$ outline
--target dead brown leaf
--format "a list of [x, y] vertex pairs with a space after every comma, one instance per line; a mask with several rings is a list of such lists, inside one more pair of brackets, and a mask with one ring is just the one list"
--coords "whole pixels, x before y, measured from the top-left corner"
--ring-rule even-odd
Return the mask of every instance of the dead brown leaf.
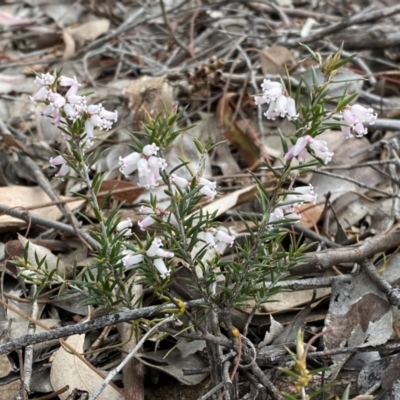
[[259, 149], [255, 146], [254, 141], [250, 136], [245, 133], [233, 119], [233, 111], [230, 105], [230, 100], [238, 94], [235, 93], [228, 93], [224, 96], [222, 96], [218, 103], [217, 112], [218, 121], [225, 134], [225, 136], [229, 143], [235, 147], [246, 162], [249, 167], [251, 167], [259, 161]]
[[286, 75], [285, 67], [289, 70], [293, 68], [296, 64], [296, 62], [288, 48], [281, 46], [273, 46], [259, 51], [260, 61], [262, 70], [264, 75], [272, 74]]
[[110, 196], [116, 200], [123, 202], [127, 204], [131, 204], [145, 191], [143, 187], [138, 186], [129, 181], [113, 180], [106, 180], [102, 182], [102, 183], [100, 192], [98, 196], [99, 200], [103, 202], [106, 198], [106, 194], [110, 194]]

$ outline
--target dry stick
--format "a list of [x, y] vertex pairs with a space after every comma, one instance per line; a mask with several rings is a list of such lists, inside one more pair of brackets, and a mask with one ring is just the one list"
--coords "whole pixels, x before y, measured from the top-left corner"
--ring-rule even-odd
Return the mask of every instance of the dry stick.
[[[48, 228], [52, 228], [63, 232], [76, 237], [77, 232], [74, 228], [66, 224], [43, 217], [33, 214], [29, 213], [23, 209], [11, 208], [6, 205], [0, 204], [0, 213], [4, 213], [25, 221], [29, 223], [29, 222]], [[98, 242], [91, 237], [87, 235], [83, 230], [79, 229], [78, 231], [82, 236], [82, 231], [85, 238], [90, 245], [94, 250], [99, 248]]]
[[307, 254], [304, 258], [304, 264], [298, 266], [291, 269], [290, 273], [294, 275], [301, 275], [319, 270], [325, 270], [335, 265], [343, 263], [349, 263], [360, 262], [366, 258], [370, 258], [379, 253], [385, 252], [400, 245], [400, 225], [396, 225], [391, 231], [382, 233], [359, 244], [352, 246], [334, 249], [329, 249], [314, 253]]
[[377, 271], [373, 264], [366, 258], [360, 262], [361, 269], [377, 286], [385, 295], [389, 301], [391, 305], [399, 307], [400, 305], [400, 289], [392, 287]]
[[88, 400], [96, 400], [117, 373], [119, 373], [122, 369], [133, 356], [137, 353], [149, 336], [150, 336], [160, 327], [170, 322], [174, 321], [175, 317], [174, 315], [166, 318], [159, 322], [150, 329], [141, 339], [130, 353], [126, 357], [116, 368], [109, 372], [109, 373], [105, 379], [102, 384], [93, 394]]
[[[303, 43], [309, 43], [320, 39], [328, 35], [336, 32], [341, 31], [347, 27], [368, 22], [374, 21], [378, 19], [391, 16], [396, 14], [400, 12], [400, 5], [396, 5], [394, 6], [385, 8], [365, 14], [359, 15], [354, 15], [348, 18], [345, 18], [340, 22], [320, 30], [313, 34], [300, 40]], [[291, 40], [285, 42], [286, 45], [293, 46], [297, 46], [299, 42], [299, 39]]]
[[327, 172], [316, 169], [312, 172], [319, 174], [347, 181], [353, 183], [362, 188], [390, 197], [400, 197], [399, 195], [384, 191], [379, 189], [375, 187], [372, 187], [356, 180], [351, 178], [340, 175]]
[[[33, 345], [28, 345], [25, 350], [24, 369], [25, 382], [24, 380], [24, 388], [27, 393], [31, 392], [30, 388], [32, 375], [33, 359]], [[37, 320], [39, 316], [39, 309], [37, 301], [32, 300], [32, 306], [31, 317], [33, 320]], [[36, 324], [30, 321], [28, 327], [28, 334], [34, 334], [36, 329]], [[32, 284], [31, 289], [31, 295], [32, 299], [34, 298], [38, 287], [34, 284]]]
[[[27, 345], [40, 343], [51, 340], [66, 337], [75, 334], [80, 334], [99, 329], [122, 322], [128, 322], [137, 319], [155, 317], [163, 314], [163, 310], [167, 308], [174, 308], [175, 304], [169, 303], [162, 307], [158, 306], [146, 307], [119, 313], [112, 314], [100, 317], [88, 322], [59, 328], [31, 335], [24, 335], [17, 339], [8, 342], [0, 346], [0, 354], [4, 354], [26, 347]], [[210, 334], [205, 338], [201, 336], [200, 339], [213, 340], [217, 343], [231, 349], [231, 344], [228, 339], [221, 337], [217, 337]], [[194, 300], [184, 304], [189, 311], [192, 307], [198, 307], [204, 302], [201, 300]]]

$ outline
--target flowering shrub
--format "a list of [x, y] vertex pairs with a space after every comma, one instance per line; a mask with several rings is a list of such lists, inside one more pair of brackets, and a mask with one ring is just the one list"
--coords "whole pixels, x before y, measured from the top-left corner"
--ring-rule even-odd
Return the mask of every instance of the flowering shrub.
[[[234, 347], [237, 335], [233, 329], [230, 310], [248, 300], [254, 301], [254, 311], [271, 296], [279, 291], [279, 281], [288, 275], [288, 270], [300, 260], [306, 247], [293, 240], [286, 250], [281, 244], [288, 233], [284, 226], [300, 222], [301, 216], [297, 207], [305, 203], [316, 204], [317, 197], [312, 186], [298, 186], [284, 192], [283, 188], [289, 176], [293, 179], [313, 166], [328, 163], [334, 155], [329, 149], [326, 142], [316, 138], [335, 120], [346, 138], [360, 137], [368, 133], [365, 124], [373, 124], [377, 117], [373, 110], [357, 104], [349, 105], [354, 97], [344, 94], [334, 112], [325, 109], [330, 84], [336, 69], [331, 66], [323, 84], [304, 85], [307, 101], [303, 104], [299, 101], [301, 85], [294, 98], [282, 82], [264, 80], [261, 86], [262, 94], [254, 97], [257, 107], [269, 106], [264, 114], [267, 119], [286, 118], [296, 126], [296, 135], [289, 138], [292, 145], [289, 149], [283, 137], [284, 155], [282, 161], [285, 170], [277, 176], [276, 190], [269, 194], [255, 175], [259, 190], [260, 216], [241, 214], [248, 230], [240, 241], [216, 221], [216, 212], [210, 214], [203, 211], [201, 204], [214, 200], [218, 193], [217, 183], [203, 176], [204, 159], [188, 180], [179, 171], [185, 167], [185, 163], [170, 171], [163, 155], [165, 150], [182, 131], [176, 127], [180, 114], [174, 109], [168, 114], [147, 120], [144, 129], [145, 143], [132, 135], [131, 154], [119, 159], [120, 172], [126, 177], [136, 174], [137, 184], [150, 191], [163, 184], [170, 202], [162, 208], [152, 193], [149, 202], [140, 207], [137, 214], [142, 216], [138, 223], [139, 230], [147, 234], [143, 241], [134, 234], [132, 219], [119, 220], [117, 208], [105, 219], [96, 197], [101, 187], [101, 176], [90, 177], [90, 167], [94, 161], [84, 150], [93, 144], [96, 129], [109, 130], [118, 119], [117, 111], [108, 111], [100, 104], [88, 104], [87, 97], [79, 94], [81, 85], [76, 79], [56, 74], [43, 74], [34, 79], [40, 88], [32, 97], [32, 101], [44, 103], [42, 114], [60, 128], [69, 147], [68, 153], [50, 158], [51, 167], [59, 167], [56, 176], [62, 179], [73, 179], [68, 175], [72, 169], [79, 176], [72, 178], [86, 184], [88, 191], [87, 200], [96, 217], [93, 234], [99, 245], [94, 252], [95, 262], [83, 271], [83, 279], [77, 279], [77, 270], [70, 280], [43, 270], [42, 286], [56, 282], [81, 293], [85, 298], [85, 303], [100, 305], [107, 309], [119, 306], [131, 307], [134, 300], [133, 282], [153, 288], [156, 294], [165, 294], [172, 300], [171, 286], [181, 264], [190, 271], [192, 278], [191, 286], [203, 300], [209, 314], [207, 325], [208, 334], [218, 334], [220, 320], [227, 327], [229, 339]], [[204, 333], [203, 315], [198, 319], [195, 312], [187, 315], [182, 332], [189, 328]], [[207, 154], [216, 145], [194, 142], [200, 154]], [[231, 256], [228, 261], [223, 255], [228, 251]], [[307, 154], [315, 160], [306, 162]], [[292, 160], [297, 158], [298, 166]]]

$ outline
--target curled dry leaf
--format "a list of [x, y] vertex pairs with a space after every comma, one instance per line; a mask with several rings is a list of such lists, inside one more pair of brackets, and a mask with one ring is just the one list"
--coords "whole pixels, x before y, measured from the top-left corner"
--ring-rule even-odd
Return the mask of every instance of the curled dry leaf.
[[249, 167], [254, 166], [259, 160], [259, 150], [255, 144], [254, 139], [244, 132], [237, 123], [233, 120], [233, 112], [229, 103], [232, 98], [238, 95], [235, 93], [228, 93], [224, 96], [222, 96], [218, 103], [217, 110], [218, 121], [225, 134], [225, 136], [231, 145], [235, 147], [246, 162]]
[[288, 48], [281, 46], [273, 46], [259, 51], [260, 61], [263, 74], [265, 75], [274, 74], [272, 75], [278, 74], [284, 76], [286, 75], [285, 67], [290, 70], [294, 66], [296, 65], [296, 62]]
[[[56, 391], [69, 385], [68, 391], [59, 394], [60, 400], [66, 400], [74, 388], [86, 391], [91, 395], [97, 390], [105, 378], [100, 376], [100, 373], [96, 372], [77, 356], [62, 347], [55, 353], [51, 366], [50, 379], [54, 390]], [[122, 400], [125, 398], [115, 388], [109, 385], [104, 390], [97, 399], [100, 400]], [[83, 346], [86, 335], [73, 335], [66, 340], [66, 344], [68, 345], [79, 353], [83, 353]]]

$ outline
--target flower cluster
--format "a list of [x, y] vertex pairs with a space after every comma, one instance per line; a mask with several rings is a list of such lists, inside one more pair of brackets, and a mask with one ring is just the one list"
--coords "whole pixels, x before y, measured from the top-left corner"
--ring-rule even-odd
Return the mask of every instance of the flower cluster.
[[297, 187], [294, 192], [287, 195], [283, 201], [278, 204], [274, 211], [270, 215], [269, 219], [269, 223], [274, 223], [272, 222], [278, 221], [284, 218], [289, 219], [300, 220], [302, 216], [295, 211], [297, 207], [305, 203], [310, 203], [315, 204], [317, 199], [313, 186], [310, 184], [309, 186]]
[[331, 159], [334, 153], [330, 152], [325, 141], [317, 140], [308, 135], [302, 137], [298, 138], [296, 143], [285, 155], [285, 159], [288, 161], [295, 157], [300, 161], [298, 162], [304, 162], [306, 157], [308, 147], [316, 158], [323, 160], [324, 164], [327, 164]]
[[235, 239], [235, 236], [229, 234], [222, 230], [218, 230], [214, 228], [206, 228], [204, 231], [204, 239], [208, 245], [209, 248], [213, 249], [217, 249], [218, 242], [229, 244], [231, 248], [232, 247], [234, 243]]
[[[170, 273], [167, 267], [163, 258], [174, 258], [174, 253], [162, 249], [163, 244], [161, 238], [155, 237], [151, 243], [150, 246], [145, 253], [146, 256], [152, 259], [154, 265], [160, 274], [161, 278], [166, 278]], [[122, 262], [126, 269], [137, 264], [141, 263], [144, 259], [144, 255], [136, 253], [129, 253], [123, 257]]]
[[130, 229], [132, 226], [132, 222], [130, 218], [126, 218], [126, 219], [119, 222], [116, 227], [117, 232], [123, 232], [123, 235], [128, 237], [132, 235], [132, 230]]
[[361, 137], [369, 132], [368, 131], [364, 124], [366, 122], [371, 125], [375, 123], [377, 118], [377, 114], [373, 110], [372, 108], [366, 108], [360, 105], [356, 104], [351, 106], [346, 106], [342, 112], [342, 116], [345, 123], [346, 124], [341, 126], [341, 129], [346, 139], [354, 137], [351, 132], [353, 129], [356, 133], [356, 137]]
[[260, 106], [264, 104], [269, 104], [269, 108], [264, 114], [267, 118], [274, 120], [278, 116], [283, 118], [287, 117], [290, 121], [298, 119], [298, 115], [296, 112], [296, 105], [294, 99], [288, 96], [281, 83], [277, 82], [273, 82], [265, 79], [261, 85], [263, 92], [262, 96], [255, 96], [255, 101], [256, 105]]
[[[94, 128], [98, 128], [101, 130], [107, 130], [111, 129], [113, 122], [116, 122], [118, 117], [117, 111], [107, 111], [101, 104], [95, 105], [87, 105], [86, 96], [81, 96], [77, 94], [81, 84], [77, 81], [76, 77], [71, 78], [64, 76], [60, 76], [57, 81], [53, 75], [46, 73], [36, 77], [35, 82], [40, 88], [36, 94], [30, 97], [32, 101], [45, 101], [47, 105], [41, 113], [44, 116], [52, 117], [54, 125], [59, 125], [62, 117], [74, 121], [81, 118], [85, 128], [86, 138], [86, 146], [90, 146], [93, 144], [94, 132]], [[57, 84], [69, 88], [64, 96], [57, 92]]]
[[159, 147], [154, 143], [143, 146], [142, 153], [134, 152], [123, 158], [119, 157], [120, 171], [127, 177], [137, 170], [139, 177], [139, 185], [147, 189], [152, 189], [158, 185], [161, 178], [160, 173], [160, 169], [163, 170], [166, 168], [167, 164], [165, 159], [157, 156], [157, 152], [159, 151]]

